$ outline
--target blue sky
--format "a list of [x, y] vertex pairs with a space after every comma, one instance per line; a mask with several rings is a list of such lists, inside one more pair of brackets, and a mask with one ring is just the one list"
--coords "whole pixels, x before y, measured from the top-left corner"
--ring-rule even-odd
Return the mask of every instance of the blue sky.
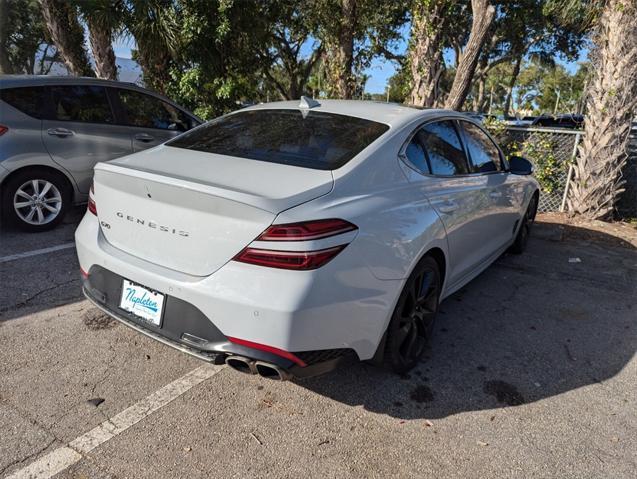
[[[396, 62], [378, 58], [373, 60], [370, 66], [365, 72], [369, 77], [365, 90], [368, 93], [384, 93], [389, 78], [395, 73], [398, 66]], [[115, 55], [121, 58], [131, 58], [131, 50], [135, 45], [134, 40], [130, 37], [119, 39], [113, 44]], [[587, 57], [588, 51], [584, 48], [580, 53], [580, 57], [574, 61], [568, 61], [558, 58], [557, 62], [561, 64], [572, 74], [577, 70], [579, 61], [584, 61]], [[402, 30], [402, 39], [397, 42], [391, 50], [395, 53], [401, 54], [405, 52], [407, 47], [407, 40], [409, 31], [406, 25]], [[445, 57], [448, 63], [453, 61], [453, 53], [449, 52]]]

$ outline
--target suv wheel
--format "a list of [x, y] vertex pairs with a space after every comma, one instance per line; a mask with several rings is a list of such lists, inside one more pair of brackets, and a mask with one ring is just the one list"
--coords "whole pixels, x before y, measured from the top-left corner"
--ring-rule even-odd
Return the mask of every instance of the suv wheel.
[[68, 209], [71, 198], [71, 191], [66, 180], [59, 174], [45, 170], [26, 170], [15, 175], [4, 185], [2, 199], [3, 216], [24, 230], [32, 232], [46, 231], [55, 227], [62, 221]]

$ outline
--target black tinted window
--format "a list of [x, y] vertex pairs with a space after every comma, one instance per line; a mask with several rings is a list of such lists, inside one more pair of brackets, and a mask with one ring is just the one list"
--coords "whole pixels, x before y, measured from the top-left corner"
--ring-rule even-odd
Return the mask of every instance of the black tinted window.
[[491, 140], [480, 128], [473, 124], [466, 122], [461, 122], [464, 128], [467, 148], [472, 164], [472, 171], [481, 173], [497, 171], [502, 171], [502, 166], [499, 150]]
[[51, 93], [51, 98], [53, 103], [52, 118], [56, 120], [98, 123], [114, 123], [114, 118], [108, 100], [105, 88], [100, 86], [82, 85], [74, 86], [54, 86], [50, 87]]
[[411, 164], [417, 169], [421, 172], [427, 174], [429, 173], [429, 169], [426, 158], [424, 149], [420, 140], [419, 139], [419, 134], [416, 134], [407, 146], [405, 150], [405, 155]]
[[20, 87], [0, 90], [0, 98], [8, 104], [26, 114], [35, 118], [42, 119], [49, 103], [48, 91], [43, 87]]
[[347, 116], [314, 111], [291, 110], [259, 110], [243, 111], [222, 117], [166, 143], [171, 146], [219, 154], [316, 169], [329, 170], [338, 168], [346, 163], [387, 130], [388, 126], [376, 122]]
[[116, 90], [126, 118], [126, 124], [133, 126], [149, 128], [185, 131], [193, 127], [191, 118], [181, 111], [173, 106], [154, 97], [136, 91], [121, 89]]
[[461, 143], [454, 125], [451, 121], [441, 121], [425, 125], [421, 130], [419, 134], [425, 146], [428, 155], [431, 173], [435, 175], [448, 176], [467, 174], [468, 170], [466, 159]]

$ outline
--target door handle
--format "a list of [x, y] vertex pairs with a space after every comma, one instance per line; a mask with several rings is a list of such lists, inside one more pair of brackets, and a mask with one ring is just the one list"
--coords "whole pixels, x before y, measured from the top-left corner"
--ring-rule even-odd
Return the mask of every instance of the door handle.
[[438, 209], [441, 213], [445, 214], [449, 214], [454, 212], [458, 208], [458, 204], [453, 201], [449, 200], [448, 200], [439, 205]]
[[52, 136], [65, 137], [71, 136], [74, 135], [74, 131], [64, 128], [51, 128], [47, 130], [47, 133]]
[[155, 138], [154, 137], [150, 135], [145, 133], [140, 133], [142, 134], [136, 134], [134, 137], [135, 140], [147, 143], [148, 142], [154, 141]]
[[498, 199], [502, 197], [502, 193], [501, 192], [493, 191], [489, 193], [489, 196], [493, 199]]

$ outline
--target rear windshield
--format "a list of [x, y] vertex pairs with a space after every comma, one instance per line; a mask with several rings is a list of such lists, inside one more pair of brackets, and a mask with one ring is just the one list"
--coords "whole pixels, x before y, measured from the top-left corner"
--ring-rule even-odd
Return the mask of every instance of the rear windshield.
[[256, 110], [244, 111], [222, 117], [168, 142], [169, 146], [269, 162], [323, 170], [332, 170], [341, 167], [386, 131], [390, 127], [377, 122], [341, 115], [314, 111], [282, 110]]

